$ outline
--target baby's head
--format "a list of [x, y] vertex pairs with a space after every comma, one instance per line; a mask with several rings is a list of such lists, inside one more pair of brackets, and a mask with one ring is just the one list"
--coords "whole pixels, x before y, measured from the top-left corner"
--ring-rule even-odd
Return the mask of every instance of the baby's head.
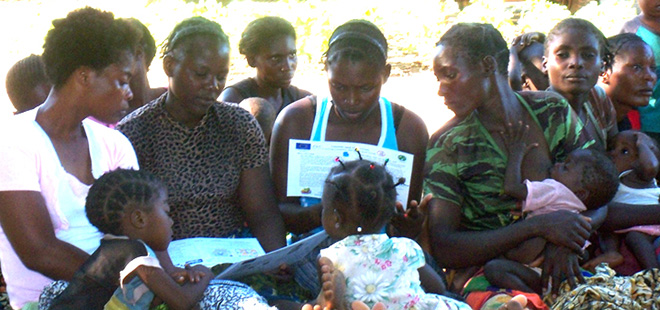
[[89, 221], [103, 233], [115, 235], [126, 236], [132, 239], [141, 239], [154, 250], [161, 251], [166, 250], [172, 236], [172, 221], [168, 214], [170, 209], [167, 200], [167, 192], [164, 184], [153, 175], [145, 171], [119, 169], [106, 173], [93, 183], [89, 191], [85, 206], [86, 213]]
[[323, 208], [322, 219], [323, 227], [330, 236], [340, 239], [349, 235], [379, 233], [395, 214], [396, 188], [401, 182], [394, 183], [392, 177], [383, 166], [364, 160], [355, 160], [340, 164], [331, 170], [325, 182], [322, 200]]
[[629, 170], [640, 169], [654, 169], [654, 172], [640, 173], [645, 171], [636, 171], [638, 176], [642, 176], [646, 174], [647, 176], [645, 181], [651, 181], [658, 173], [658, 167], [645, 167], [639, 160], [639, 150], [640, 144], [643, 144], [651, 150], [657, 159], [660, 160], [660, 148], [655, 140], [642, 132], [633, 130], [628, 130], [617, 133], [609, 144], [608, 154], [614, 163], [619, 173]]
[[614, 164], [605, 154], [595, 150], [589, 149], [579, 149], [570, 153], [564, 162], [557, 163], [550, 169], [550, 177], [566, 186], [583, 202], [588, 209], [596, 209], [608, 203], [615, 195], [619, 184], [618, 173]]
[[9, 70], [6, 77], [6, 89], [9, 97], [16, 110], [16, 114], [30, 110], [44, 102], [48, 95], [51, 87], [51, 84], [47, 77], [45, 67], [41, 56], [32, 54], [14, 64]]

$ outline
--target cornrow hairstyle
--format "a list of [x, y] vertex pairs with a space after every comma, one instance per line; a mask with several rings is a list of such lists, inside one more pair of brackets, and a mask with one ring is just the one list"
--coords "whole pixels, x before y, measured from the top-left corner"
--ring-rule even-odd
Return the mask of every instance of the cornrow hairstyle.
[[634, 45], [649, 46], [642, 38], [635, 34], [631, 33], [621, 33], [608, 38], [607, 37], [608, 46], [612, 56], [611, 61], [611, 65], [613, 65], [615, 61], [616, 56], [622, 53], [623, 48], [629, 45]]
[[[188, 18], [177, 24], [162, 44], [161, 57], [163, 57], [171, 53], [179, 45], [191, 38], [204, 35], [216, 39], [219, 44], [224, 44], [229, 46], [229, 39], [219, 24], [215, 22], [200, 16], [196, 16]], [[184, 52], [189, 53], [188, 48]]]
[[353, 161], [345, 162], [332, 168], [326, 180], [327, 185], [324, 189], [324, 198], [330, 199], [330, 202], [339, 201], [343, 202], [358, 209], [361, 217], [361, 222], [365, 224], [370, 223], [381, 225], [386, 224], [395, 214], [395, 205], [397, 192], [392, 177], [383, 166], [371, 162], [366, 160], [355, 160]]
[[142, 170], [119, 169], [106, 173], [93, 183], [89, 191], [86, 202], [85, 207], [86, 214], [91, 224], [98, 228], [103, 233], [107, 233], [117, 235], [123, 235], [121, 228], [121, 220], [129, 206], [145, 210], [149, 210], [152, 206], [153, 202], [164, 192], [165, 186], [160, 180], [150, 173]]
[[379, 67], [385, 66], [387, 59], [388, 44], [386, 38], [377, 26], [370, 22], [365, 20], [351, 20], [336, 28], [332, 34], [328, 42], [328, 50], [324, 53], [326, 66], [343, 59], [347, 59], [353, 62], [368, 61]]
[[474, 23], [458, 23], [451, 27], [440, 39], [435, 46], [441, 45], [450, 47], [456, 51], [467, 57], [468, 63], [478, 63], [487, 56], [493, 56], [497, 63], [497, 70], [501, 75], [508, 76], [509, 49], [506, 42], [499, 31], [490, 24]]
[[39, 102], [31, 102], [29, 94], [36, 87], [41, 84], [45, 84], [50, 85], [41, 56], [33, 54], [20, 60], [11, 67], [7, 73], [6, 78], [6, 90], [10, 100], [18, 112], [22, 112], [30, 109], [41, 103]]
[[143, 52], [146, 63], [147, 69], [149, 68], [155, 56], [156, 52], [156, 48], [155, 41], [152, 35], [147, 26], [137, 19], [133, 18], [126, 18], [126, 21], [132, 25], [137, 32], [139, 39], [139, 44]]
[[64, 19], [57, 19], [52, 22], [53, 27], [46, 35], [42, 57], [45, 65], [47, 74], [56, 89], [60, 88], [75, 70], [83, 66], [99, 71], [119, 61], [126, 52], [135, 53], [139, 38], [131, 25], [127, 21], [115, 18], [111, 12], [105, 12], [93, 8], [87, 7], [70, 12]]
[[280, 17], [272, 16], [265, 16], [252, 21], [247, 26], [243, 32], [239, 44], [239, 53], [248, 57], [255, 56], [260, 53], [261, 49], [269, 43], [276, 39], [280, 39], [281, 36], [289, 36], [296, 40], [296, 33], [294, 27], [286, 20]]
[[619, 174], [613, 161], [602, 152], [592, 149], [580, 150], [589, 152], [589, 158], [583, 164], [582, 186], [589, 191], [589, 196], [584, 202], [586, 207], [590, 210], [599, 208], [607, 204], [616, 194], [619, 184]]
[[544, 53], [547, 58], [550, 44], [554, 41], [556, 37], [561, 35], [568, 29], [574, 29], [586, 33], [592, 34], [598, 42], [599, 53], [605, 69], [611, 68], [612, 56], [608, 47], [608, 41], [601, 31], [597, 27], [587, 20], [576, 18], [568, 18], [561, 21], [551, 29], [547, 35], [544, 46]]

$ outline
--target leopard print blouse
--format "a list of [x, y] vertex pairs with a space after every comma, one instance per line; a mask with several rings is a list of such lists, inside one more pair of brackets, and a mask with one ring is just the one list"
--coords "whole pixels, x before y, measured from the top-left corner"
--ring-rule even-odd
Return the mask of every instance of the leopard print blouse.
[[228, 237], [245, 226], [245, 222], [237, 193], [241, 172], [245, 170], [265, 165], [269, 159], [263, 134], [256, 120], [246, 111], [236, 105], [220, 102], [213, 105], [195, 128], [186, 127], [172, 118], [164, 108], [165, 94], [124, 118], [116, 127], [132, 142], [138, 157], [140, 168], [156, 175], [167, 185], [173, 225], [174, 239], [194, 237]]

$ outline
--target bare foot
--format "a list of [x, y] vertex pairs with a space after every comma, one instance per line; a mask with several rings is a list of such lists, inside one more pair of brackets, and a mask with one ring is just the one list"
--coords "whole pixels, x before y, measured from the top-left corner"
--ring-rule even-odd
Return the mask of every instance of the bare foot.
[[620, 265], [624, 262], [624, 257], [618, 252], [614, 251], [610, 251], [602, 254], [588, 261], [582, 265], [582, 268], [586, 269], [593, 272], [598, 265], [603, 262], [608, 263], [609, 267], [613, 268]]
[[[385, 310], [386, 308], [384, 304], [379, 302], [375, 304], [373, 308], [370, 309], [366, 304], [360, 301], [354, 301], [351, 305], [351, 310]], [[317, 305], [313, 306], [309, 304], [305, 304], [302, 308], [301, 310], [331, 310], [327, 308], [322, 309], [320, 305]], [[516, 309], [512, 309], [510, 310], [514, 310]]]
[[503, 305], [497, 310], [524, 310], [528, 308], [526, 308], [527, 302], [527, 298], [523, 295], [517, 295], [514, 297], [508, 302], [504, 305]]
[[321, 272], [321, 282], [322, 290], [317, 299], [317, 305], [321, 305], [323, 309], [344, 310], [348, 310], [346, 307], [347, 303], [344, 297], [346, 289], [346, 285], [344, 276], [340, 271], [335, 269], [331, 260], [325, 256], [318, 259]]

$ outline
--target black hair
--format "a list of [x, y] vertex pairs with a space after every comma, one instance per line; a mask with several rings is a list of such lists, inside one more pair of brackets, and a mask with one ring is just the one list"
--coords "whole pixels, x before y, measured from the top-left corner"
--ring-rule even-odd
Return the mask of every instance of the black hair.
[[343, 202], [353, 207], [357, 208], [361, 217], [359, 223], [367, 224], [372, 223], [376, 225], [384, 225], [395, 215], [396, 191], [396, 186], [391, 176], [383, 166], [364, 160], [355, 160], [346, 162], [332, 168], [326, 180], [327, 185], [324, 189], [324, 199], [328, 198], [330, 202], [339, 201]]
[[509, 49], [506, 42], [499, 31], [490, 24], [474, 23], [458, 23], [451, 27], [440, 39], [435, 46], [443, 45], [448, 46], [467, 57], [468, 63], [478, 63], [487, 56], [493, 56], [497, 63], [497, 70], [501, 75], [508, 76]]
[[[211, 37], [217, 40], [217, 43], [229, 46], [229, 39], [219, 24], [215, 22], [200, 16], [197, 16], [188, 18], [177, 24], [168, 36], [163, 43], [161, 52], [163, 57], [171, 52], [179, 45], [193, 37], [203, 35]], [[188, 48], [184, 52], [189, 53]]]
[[44, 64], [41, 56], [32, 54], [31, 55], [15, 63], [8, 71], [6, 77], [6, 91], [11, 102], [19, 113], [31, 109], [42, 102], [30, 102], [29, 93], [36, 87], [41, 84], [51, 85], [47, 76]]
[[326, 66], [343, 59], [347, 59], [352, 62], [369, 61], [378, 67], [382, 67], [386, 65], [388, 45], [386, 38], [379, 28], [371, 22], [364, 20], [352, 20], [341, 25], [334, 30], [328, 41], [328, 50], [324, 53]]
[[649, 46], [642, 38], [635, 34], [631, 33], [621, 33], [608, 38], [607, 37], [608, 47], [609, 45], [609, 50], [612, 56], [611, 60], [612, 64], [615, 62], [615, 57], [620, 54], [622, 49], [626, 46], [632, 44], [639, 44], [643, 46]]
[[97, 180], [92, 185], [87, 196], [85, 207], [86, 214], [90, 222], [102, 232], [117, 235], [123, 235], [121, 228], [121, 220], [128, 207], [138, 208], [146, 211], [150, 211], [155, 199], [159, 198], [165, 190], [165, 186], [160, 180], [150, 173], [141, 170], [118, 169], [106, 173]]
[[294, 28], [291, 23], [281, 17], [271, 16], [265, 16], [252, 21], [246, 27], [241, 36], [239, 43], [239, 53], [249, 57], [257, 55], [266, 44], [266, 43], [278, 38], [283, 35], [292, 37], [295, 41], [296, 37], [296, 33]]
[[612, 56], [608, 47], [608, 40], [598, 28], [590, 22], [586, 20], [577, 18], [566, 18], [553, 27], [548, 33], [544, 45], [544, 54], [547, 56], [549, 52], [549, 46], [554, 40], [558, 36], [564, 33], [568, 29], [575, 29], [582, 32], [592, 34], [598, 42], [599, 53], [604, 66], [607, 69], [611, 68]]
[[602, 152], [592, 149], [587, 149], [590, 155], [588, 160], [583, 161], [583, 165], [582, 186], [589, 191], [589, 195], [584, 202], [586, 207], [590, 210], [599, 208], [607, 204], [616, 194], [619, 184], [619, 174], [613, 161]]
[[137, 19], [133, 18], [126, 18], [126, 21], [130, 23], [134, 28], [137, 32], [139, 39], [139, 44], [142, 50], [146, 64], [147, 69], [149, 68], [155, 56], [156, 52], [156, 48], [155, 41], [152, 35], [147, 26]]
[[113, 13], [87, 7], [70, 12], [64, 19], [57, 19], [52, 22], [53, 27], [46, 35], [42, 57], [45, 65], [47, 74], [56, 89], [61, 87], [75, 70], [85, 65], [95, 70], [101, 70], [119, 61], [125, 52], [135, 53], [138, 39], [136, 33], [130, 24], [124, 20], [114, 18]]

